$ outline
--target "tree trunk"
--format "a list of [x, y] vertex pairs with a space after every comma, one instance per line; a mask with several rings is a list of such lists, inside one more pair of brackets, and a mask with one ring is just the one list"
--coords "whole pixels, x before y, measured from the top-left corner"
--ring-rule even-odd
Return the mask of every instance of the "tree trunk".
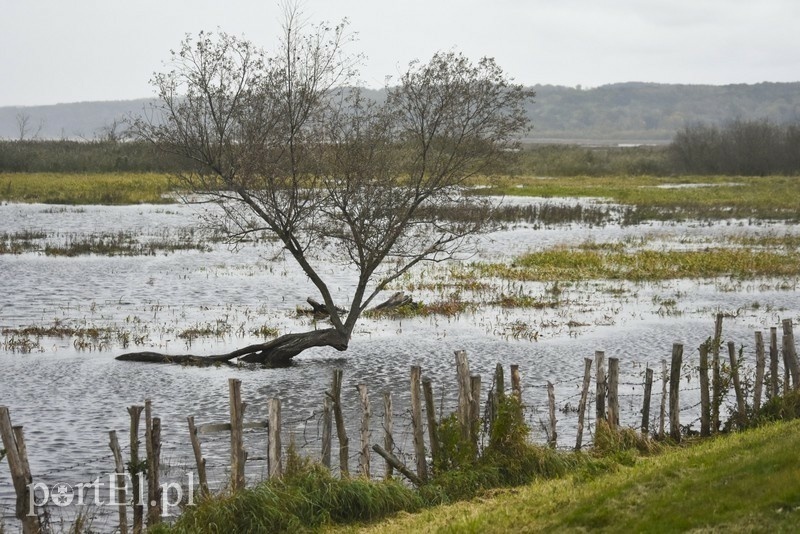
[[292, 358], [310, 347], [329, 346], [339, 351], [348, 350], [349, 336], [331, 328], [307, 332], [286, 334], [266, 343], [251, 345], [226, 354], [204, 356], [190, 355], [170, 355], [153, 352], [140, 352], [128, 353], [118, 356], [116, 360], [151, 363], [171, 363], [202, 366], [223, 363], [229, 363], [233, 358], [238, 358], [239, 362], [260, 364], [266, 367], [285, 367], [291, 365]]

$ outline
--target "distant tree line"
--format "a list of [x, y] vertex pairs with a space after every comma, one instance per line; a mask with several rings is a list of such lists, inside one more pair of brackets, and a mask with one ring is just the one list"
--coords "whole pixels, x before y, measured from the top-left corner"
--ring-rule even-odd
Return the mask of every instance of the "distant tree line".
[[[649, 175], [664, 176], [686, 174], [715, 175], [754, 175], [785, 174], [800, 175], [800, 123], [780, 124], [767, 120], [738, 120], [721, 126], [702, 124], [686, 126], [677, 133], [669, 145], [624, 147], [610, 146], [583, 146], [560, 144], [530, 144], [515, 157], [490, 171], [498, 174], [554, 176]], [[158, 151], [153, 145], [139, 141], [120, 141], [104, 139], [89, 141], [52, 141], [42, 140], [0, 141], [0, 172], [161, 172], [168, 173], [189, 170], [192, 163], [177, 156]]]
[[800, 122], [792, 124], [777, 124], [767, 120], [749, 121], [736, 120], [720, 127], [699, 124], [685, 127], [676, 134], [669, 148], [672, 165], [677, 173], [738, 175], [757, 176], [779, 174], [800, 174]]

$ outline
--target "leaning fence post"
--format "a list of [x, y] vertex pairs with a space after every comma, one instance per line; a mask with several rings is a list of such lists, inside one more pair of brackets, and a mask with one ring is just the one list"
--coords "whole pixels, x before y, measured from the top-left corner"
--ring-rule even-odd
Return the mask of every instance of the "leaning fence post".
[[729, 358], [731, 367], [731, 373], [737, 400], [738, 412], [738, 419], [741, 426], [745, 426], [747, 418], [745, 401], [739, 378], [739, 363], [737, 360], [735, 344], [732, 340], [728, 345]]
[[429, 437], [431, 455], [434, 465], [439, 456], [439, 441], [434, 399], [431, 378], [425, 377], [422, 381], [426, 415]]
[[349, 441], [346, 432], [341, 405], [341, 397], [343, 369], [334, 369], [331, 395], [334, 406], [334, 418], [336, 425], [339, 444], [339, 453], [340, 473], [343, 478], [349, 476], [348, 459], [349, 461]]
[[769, 350], [770, 356], [770, 398], [776, 397], [780, 395], [779, 386], [779, 365], [777, 339], [777, 327], [770, 327], [770, 346]]
[[10, 414], [7, 406], [0, 406], [0, 434], [8, 463], [16, 496], [15, 516], [22, 523], [23, 533], [38, 534], [41, 530], [41, 525], [38, 515], [34, 514], [29, 515], [29, 504], [32, 500], [33, 496], [31, 492], [32, 477], [30, 471], [24, 439], [24, 434], [21, 426], [13, 427], [10, 418]]
[[680, 378], [683, 350], [683, 344], [673, 344], [670, 378], [670, 396], [669, 400], [670, 414], [670, 436], [676, 442], [680, 442], [681, 438], [680, 423], [680, 415], [679, 392]]
[[555, 449], [557, 445], [556, 417], [554, 387], [552, 383], [548, 381], [547, 385], [549, 412], [549, 418], [548, 447]]
[[133, 405], [126, 409], [131, 417], [130, 430], [130, 466], [129, 468], [132, 480], [133, 504], [133, 534], [141, 534], [143, 527], [143, 504], [141, 496], [142, 469], [139, 463], [139, 427], [141, 415], [144, 407], [140, 405]]
[[197, 467], [200, 487], [200, 492], [203, 497], [207, 497], [209, 493], [206, 470], [206, 461], [203, 457], [200, 443], [196, 427], [194, 421], [194, 416], [188, 416], [187, 420], [189, 431], [190, 439]]
[[269, 445], [268, 452], [269, 474], [269, 479], [280, 479], [283, 474], [282, 454], [281, 433], [281, 402], [279, 398], [271, 398], [269, 401]]
[[591, 358], [584, 358], [584, 375], [578, 411], [578, 421], [575, 450], [578, 451], [581, 449], [582, 441], [582, 437], [584, 426], [584, 421], [591, 377], [591, 367], [593, 362]]
[[649, 430], [650, 408], [653, 380], [653, 369], [649, 368], [646, 368], [642, 414], [641, 432], [644, 436], [648, 436]]
[[370, 478], [370, 447], [369, 443], [370, 439], [369, 424], [369, 420], [371, 413], [366, 384], [359, 384], [357, 387], [361, 404], [362, 411], [360, 435], [361, 445], [359, 464], [361, 475], [368, 479]]
[[608, 420], [610, 428], [616, 430], [619, 426], [619, 399], [618, 395], [619, 385], [619, 358], [608, 358], [609, 371], [608, 382]]
[[600, 424], [600, 421], [605, 420], [606, 416], [605, 404], [606, 402], [606, 387], [605, 364], [605, 355], [603, 351], [595, 351], [596, 369], [596, 424]]
[[753, 407], [754, 413], [757, 413], [760, 409], [761, 405], [762, 393], [765, 371], [765, 349], [762, 331], [755, 331], [756, 357], [756, 375], [754, 388]]
[[414, 448], [416, 457], [417, 475], [423, 481], [427, 481], [427, 464], [425, 454], [424, 433], [421, 409], [421, 393], [420, 386], [421, 368], [418, 366], [411, 366], [411, 408]]
[[789, 365], [794, 389], [800, 389], [800, 363], [797, 356], [793, 332], [792, 319], [785, 319], [782, 321], [783, 333], [783, 346]]
[[231, 431], [231, 488], [233, 492], [244, 489], [245, 483], [245, 468], [246, 454], [244, 450], [243, 437], [243, 431], [244, 413], [246, 406], [241, 399], [241, 380], [233, 378], [229, 378], [229, 404]]
[[112, 451], [115, 462], [115, 484], [117, 492], [117, 498], [119, 518], [119, 530], [121, 534], [127, 534], [128, 528], [127, 524], [126, 497], [126, 490], [125, 467], [122, 458], [121, 450], [117, 436], [116, 431], [112, 429], [109, 433], [110, 440], [109, 445]]
[[699, 368], [699, 377], [701, 404], [701, 429], [700, 434], [704, 437], [710, 436], [711, 432], [710, 409], [708, 366], [708, 343], [703, 343], [699, 348], [700, 361]]

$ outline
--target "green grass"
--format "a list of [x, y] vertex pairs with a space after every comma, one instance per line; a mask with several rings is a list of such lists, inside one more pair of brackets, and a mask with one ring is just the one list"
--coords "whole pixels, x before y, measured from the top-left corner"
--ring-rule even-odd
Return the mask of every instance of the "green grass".
[[800, 519], [800, 464], [797, 460], [797, 443], [800, 438], [800, 420], [787, 423], [774, 423], [754, 430], [706, 441], [690, 447], [672, 450], [660, 455], [637, 458], [634, 465], [589, 478], [576, 476], [535, 483], [524, 487], [491, 492], [476, 500], [438, 507], [412, 515], [404, 514], [364, 529], [340, 529], [350, 532], [429, 532], [452, 533], [557, 532], [682, 532], [691, 530], [709, 532], [796, 532]]
[[170, 203], [176, 201], [166, 195], [172, 191], [169, 176], [165, 174], [141, 173], [105, 173], [76, 174], [58, 173], [14, 173], [12, 174], [0, 174], [0, 200], [14, 202], [81, 205], [97, 204], [102, 205], [120, 205], [150, 203]]
[[[771, 176], [763, 177], [698, 176], [666, 177], [620, 175], [595, 177], [585, 176], [550, 178], [522, 177], [511, 177], [501, 178], [497, 187], [481, 190], [481, 194], [501, 194], [511, 196], [534, 196], [550, 198], [563, 197], [591, 197], [637, 207], [638, 218], [668, 219], [700, 219], [745, 218], [797, 220], [800, 210], [800, 177]], [[686, 185], [710, 184], [710, 186], [690, 187]], [[685, 187], [671, 187], [679, 184]]]

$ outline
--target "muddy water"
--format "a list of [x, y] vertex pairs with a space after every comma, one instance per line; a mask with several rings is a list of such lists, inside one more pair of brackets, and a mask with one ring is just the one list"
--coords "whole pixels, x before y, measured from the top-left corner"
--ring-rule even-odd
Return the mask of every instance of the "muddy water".
[[[696, 347], [712, 334], [714, 314], [726, 312], [725, 338], [745, 347], [745, 361], [753, 362], [753, 331], [779, 325], [782, 318], [800, 319], [797, 280], [732, 281], [727, 279], [636, 284], [617, 282], [586, 282], [559, 286], [560, 308], [540, 310], [505, 310], [488, 306], [455, 318], [434, 317], [409, 320], [363, 320], [345, 354], [321, 347], [297, 356], [294, 367], [276, 370], [242, 369], [226, 366], [202, 369], [117, 362], [113, 356], [129, 350], [149, 350], [203, 354], [225, 352], [260, 339], [252, 331], [266, 325], [283, 333], [314, 328], [308, 320], [295, 317], [295, 307], [316, 292], [303, 274], [270, 243], [243, 247], [234, 253], [224, 244], [212, 243], [210, 252], [192, 251], [133, 257], [50, 257], [36, 252], [0, 256], [0, 329], [56, 325], [99, 330], [98, 337], [31, 337], [21, 346], [18, 334], [5, 334], [0, 352], [0, 403], [9, 407], [14, 424], [24, 426], [33, 479], [46, 485], [86, 483], [113, 470], [107, 431], [117, 429], [126, 455], [129, 419], [125, 408], [152, 398], [155, 415], [162, 417], [164, 480], [183, 482], [193, 469], [185, 417], [193, 414], [199, 424], [226, 421], [228, 378], [241, 378], [248, 420], [266, 419], [269, 398], [281, 398], [286, 443], [291, 433], [303, 452], [318, 452], [322, 401], [334, 368], [344, 368], [344, 402], [351, 444], [351, 470], [356, 468], [359, 415], [355, 385], [366, 383], [372, 400], [373, 442], [381, 442], [382, 391], [393, 392], [397, 444], [404, 455], [412, 451], [408, 406], [408, 367], [418, 364], [433, 380], [437, 402], [448, 414], [455, 404], [454, 350], [467, 350], [472, 371], [484, 376], [484, 393], [495, 363], [520, 365], [529, 419], [537, 442], [547, 439], [538, 422], [546, 419], [546, 382], [554, 382], [559, 410], [559, 446], [574, 445], [579, 387], [585, 358], [600, 350], [621, 360], [622, 421], [628, 425], [639, 425], [643, 371], [648, 364], [660, 371], [661, 359], [669, 359], [673, 343], [684, 343], [687, 358], [696, 359]], [[51, 241], [96, 233], [134, 232], [143, 240], [183, 239], [196, 234], [197, 218], [192, 206], [64, 207], [6, 204], [0, 206], [0, 234], [43, 230]], [[483, 237], [473, 258], [499, 260], [530, 250], [562, 244], [632, 240], [647, 234], [653, 247], [677, 247], [724, 235], [798, 232], [796, 227], [728, 221], [716, 225], [651, 223], [634, 227], [569, 225], [542, 229], [519, 224]], [[228, 452], [227, 435], [217, 434], [202, 437], [214, 487], [224, 484]], [[328, 265], [322, 269], [338, 301], [345, 302], [354, 277], [345, 267]], [[13, 491], [5, 462], [0, 465], [0, 520], [13, 527]], [[684, 420], [697, 428], [697, 379], [689, 370], [684, 385]], [[97, 531], [113, 530], [115, 510], [106, 507], [89, 507]], [[555, 290], [552, 284], [509, 284], [502, 288], [548, 298]], [[246, 437], [250, 458], [265, 456], [267, 436], [254, 430]], [[180, 336], [188, 329], [210, 329], [219, 333], [190, 340]], [[248, 462], [248, 477], [264, 477], [265, 461]], [[48, 506], [54, 517], [72, 517], [77, 509]], [[415, 291], [415, 298], [430, 301], [442, 295]], [[660, 384], [656, 384], [652, 407], [660, 405]], [[372, 472], [379, 473], [383, 465], [374, 456]], [[525, 324], [524, 334], [514, 327]]]

